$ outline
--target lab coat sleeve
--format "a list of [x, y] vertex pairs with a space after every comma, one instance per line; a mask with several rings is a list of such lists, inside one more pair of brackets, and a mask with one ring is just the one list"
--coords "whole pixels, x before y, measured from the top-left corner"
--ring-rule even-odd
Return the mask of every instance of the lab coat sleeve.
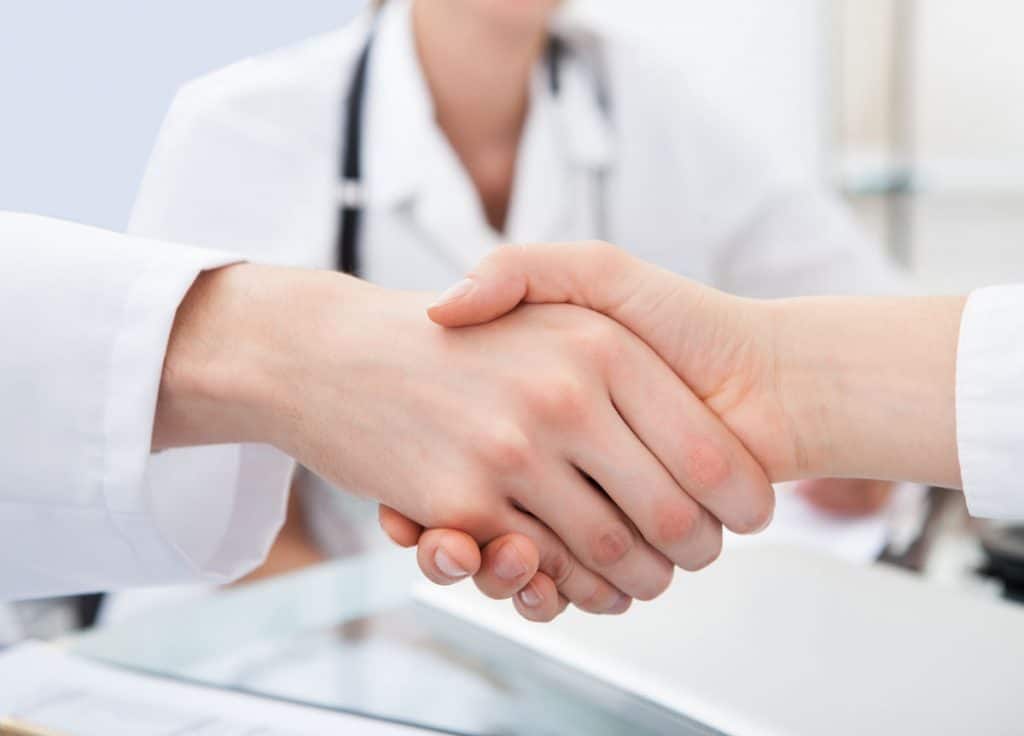
[[[289, 165], [294, 159], [291, 142], [259, 114], [243, 114], [234, 108], [236, 97], [259, 77], [254, 61], [245, 61], [185, 85], [175, 97], [155, 143], [127, 228], [130, 235], [227, 250], [253, 262], [274, 261], [271, 243], [290, 244], [302, 235], [281, 233], [281, 225], [273, 215], [280, 208], [266, 205], [282, 196], [280, 192], [304, 192], [313, 188]], [[155, 456], [150, 464], [149, 481], [166, 499], [174, 496], [173, 487], [182, 486], [203, 497], [210, 513], [198, 518], [184, 510], [173, 516], [174, 507], [166, 510], [179, 535], [197, 532], [195, 542], [204, 545], [201, 555], [224, 580], [258, 564], [271, 540], [265, 531], [271, 518], [278, 523], [295, 467], [293, 459], [268, 444], [229, 444], [205, 447], [172, 449]], [[245, 546], [250, 534], [258, 533], [265, 544], [256, 550]], [[317, 222], [323, 220], [299, 209], [293, 218]], [[250, 549], [243, 563], [236, 557], [237, 549]]]
[[985, 288], [974, 292], [967, 301], [962, 318], [957, 360], [956, 401], [958, 449], [963, 486], [969, 511], [975, 517], [1024, 520], [1024, 285]]
[[224, 482], [212, 488], [191, 482], [199, 467], [186, 469], [177, 479], [151, 477], [164, 458], [150, 455], [152, 425], [166, 345], [177, 307], [200, 271], [238, 261], [230, 254], [129, 238], [100, 230], [27, 215], [0, 213], [0, 401], [0, 599], [18, 599], [204, 578], [222, 581], [242, 574], [262, 559], [284, 516], [286, 478], [276, 477], [278, 493], [241, 498], [235, 493], [242, 479], [269, 469], [244, 466], [244, 447], [214, 466]]

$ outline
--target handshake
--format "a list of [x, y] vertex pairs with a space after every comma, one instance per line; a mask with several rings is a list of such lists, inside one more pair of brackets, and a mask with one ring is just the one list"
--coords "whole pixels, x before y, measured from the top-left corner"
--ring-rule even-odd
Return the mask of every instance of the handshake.
[[[233, 266], [203, 275], [180, 310], [171, 336], [154, 433], [154, 446], [237, 441], [270, 442], [336, 484], [381, 502], [381, 524], [396, 543], [419, 546], [419, 565], [434, 582], [449, 583], [472, 575], [486, 595], [514, 598], [519, 613], [532, 620], [551, 620], [570, 602], [587, 612], [619, 613], [666, 590], [676, 566], [697, 571], [720, 554], [723, 527], [746, 535], [770, 524], [774, 506], [773, 482], [824, 476], [912, 480], [959, 485], [952, 398], [961, 299], [816, 298], [759, 302], [727, 295], [647, 264], [603, 243], [506, 246], [490, 254], [471, 275], [432, 303], [419, 294], [390, 291], [342, 275], [251, 265]], [[901, 442], [887, 431], [895, 416], [911, 424]]]

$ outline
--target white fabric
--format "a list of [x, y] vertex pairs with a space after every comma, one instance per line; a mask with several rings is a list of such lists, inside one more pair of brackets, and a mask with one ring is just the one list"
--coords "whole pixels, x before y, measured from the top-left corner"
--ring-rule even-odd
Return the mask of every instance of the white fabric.
[[983, 288], [970, 294], [962, 316], [957, 361], [956, 398], [958, 451], [964, 490], [969, 510], [973, 516], [1004, 519], [1024, 519], [1024, 285]]
[[[572, 53], [562, 70], [562, 93], [552, 97], [544, 68], [537, 68], [505, 233], [491, 228], [469, 177], [437, 124], [413, 39], [408, 0], [391, 0], [383, 8], [369, 65], [362, 152], [366, 202], [360, 251], [364, 278], [392, 288], [438, 290], [449, 286], [499, 242], [606, 238], [668, 268], [739, 293], [767, 296], [831, 292], [870, 293], [902, 291], [907, 285], [833, 200], [756, 151], [700, 98], [689, 91], [683, 75], [632, 43], [602, 38], [612, 112], [607, 116], [596, 101], [593, 65]], [[186, 85], [175, 99], [149, 165], [129, 229], [136, 234], [237, 251], [254, 261], [334, 268], [343, 98], [370, 26], [367, 14], [346, 27], [288, 48], [238, 63]], [[598, 228], [597, 174], [606, 177], [607, 231]], [[563, 28], [577, 50], [595, 46], [590, 28]], [[323, 484], [313, 483], [307, 491], [342, 499]], [[346, 528], [324, 523], [313, 528]]]
[[[362, 157], [367, 189], [361, 253], [367, 279], [389, 287], [438, 290], [448, 286], [499, 242], [604, 237], [648, 260], [731, 291], [753, 296], [906, 291], [907, 283], [833, 199], [762, 151], [753, 150], [734, 122], [721, 119], [707, 101], [689, 89], [684, 74], [633, 43], [613, 37], [602, 40], [612, 111], [604, 116], [596, 100], [591, 66], [572, 53], [563, 70], [563, 93], [556, 99], [549, 94], [544, 69], [537, 70], [505, 233], [491, 229], [470, 179], [434, 119], [430, 97], [418, 64], [406, 0], [386, 3], [370, 59]], [[148, 169], [130, 228], [139, 234], [241, 252], [254, 260], [317, 267], [334, 266], [342, 100], [367, 34], [366, 16], [337, 31], [231, 66], [186, 85], [174, 101]], [[608, 231], [598, 231], [593, 173], [605, 171]], [[583, 37], [589, 29], [567, 31]]]
[[198, 578], [227, 579], [243, 573], [263, 556], [282, 518], [283, 495], [255, 500], [247, 511], [237, 509], [240, 455], [188, 471], [194, 476], [215, 472], [222, 480], [220, 494], [211, 493], [210, 483], [150, 479], [153, 462], [149, 449], [157, 393], [168, 336], [177, 307], [200, 271], [238, 261], [236, 255], [135, 239], [100, 230], [28, 215], [0, 213], [0, 403], [3, 407], [0, 438], [0, 599], [27, 598]]

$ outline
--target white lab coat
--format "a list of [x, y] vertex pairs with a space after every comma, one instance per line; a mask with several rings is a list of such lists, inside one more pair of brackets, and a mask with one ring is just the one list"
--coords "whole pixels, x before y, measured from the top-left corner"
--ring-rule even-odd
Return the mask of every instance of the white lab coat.
[[[562, 96], [551, 98], [542, 69], [536, 76], [506, 231], [498, 234], [489, 227], [467, 175], [433, 119], [430, 97], [417, 64], [406, 0], [386, 4], [370, 63], [363, 157], [368, 202], [361, 250], [367, 278], [384, 286], [435, 290], [454, 282], [497, 243], [603, 237], [672, 270], [739, 294], [769, 296], [830, 292], [890, 292], [906, 288], [901, 277], [852, 223], [846, 212], [814, 184], [753, 147], [707, 103], [688, 90], [685, 77], [633, 43], [608, 37], [601, 43], [612, 110], [606, 117], [596, 101], [591, 66], [573, 55], [565, 64]], [[134, 233], [237, 250], [257, 260], [320, 267], [334, 266], [342, 97], [368, 33], [365, 16], [340, 30], [283, 50], [241, 62], [184, 86], [173, 103], [147, 171], [130, 228]], [[597, 224], [594, 172], [605, 173], [606, 229]]]
[[[27, 215], [0, 213], [0, 460], [0, 601], [204, 578], [215, 581], [232, 579], [260, 561], [272, 540], [282, 512], [273, 496], [253, 500], [247, 511], [266, 529], [263, 536], [241, 522], [232, 505], [236, 489], [250, 486], [247, 473], [261, 466], [248, 461], [248, 449], [237, 448], [200, 467], [204, 483], [176, 482], [170, 474], [152, 475], [160, 460], [149, 457], [153, 417], [168, 335], [178, 305], [199, 271], [237, 261], [238, 256], [129, 238], [104, 231]], [[217, 494], [210, 494], [210, 481], [216, 481]]]
[[973, 516], [1024, 521], [1024, 284], [979, 289], [970, 295], [962, 315], [957, 357], [956, 398], [957, 444], [963, 486], [969, 511]]
[[[364, 278], [392, 288], [438, 290], [452, 284], [498, 243], [604, 238], [669, 269], [734, 292], [758, 297], [829, 292], [882, 293], [905, 289], [903, 277], [855, 227], [845, 211], [814, 184], [757, 151], [688, 87], [680, 72], [627, 41], [597, 37], [590, 29], [561, 27], [574, 48], [562, 69], [562, 93], [552, 96], [544, 67], [536, 71], [505, 233], [496, 233], [488, 224], [469, 177], [434, 120], [431, 99], [418, 63], [407, 0], [391, 0], [383, 9], [370, 59], [362, 157], [366, 201], [360, 251]], [[368, 14], [342, 29], [277, 52], [244, 61], [186, 85], [174, 101], [151, 160], [130, 225], [134, 233], [236, 250], [255, 260], [329, 268], [336, 265], [337, 196], [344, 95], [368, 33]], [[595, 79], [599, 67], [611, 109], [601, 109]], [[331, 515], [319, 512], [308, 515], [314, 529]], [[194, 451], [175, 452], [184, 467]], [[329, 490], [313, 494], [321, 510]], [[331, 530], [317, 536], [331, 546]]]

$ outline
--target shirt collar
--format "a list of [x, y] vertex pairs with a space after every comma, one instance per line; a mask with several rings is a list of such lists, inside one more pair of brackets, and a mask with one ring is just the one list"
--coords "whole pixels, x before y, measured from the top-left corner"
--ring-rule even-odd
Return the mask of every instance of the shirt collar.
[[436, 150], [436, 136], [442, 134], [434, 122], [434, 109], [428, 86], [420, 68], [414, 40], [410, 0], [391, 0], [382, 7], [377, 23], [368, 67], [367, 98], [364, 127], [363, 169], [365, 173], [366, 197], [371, 204], [388, 207], [402, 203], [418, 190], [424, 179], [430, 153]]
[[[446, 154], [448, 144], [435, 121], [435, 113], [429, 89], [420, 67], [415, 42], [409, 0], [391, 0], [381, 9], [368, 70], [367, 108], [364, 124], [365, 149], [363, 155], [367, 200], [371, 205], [388, 208], [411, 200], [427, 183], [433, 167], [448, 165], [451, 157]], [[561, 91], [555, 100], [540, 98], [551, 94], [547, 85], [534, 82], [530, 118], [543, 114], [564, 128], [558, 133], [569, 164], [592, 169], [602, 169], [610, 166], [614, 157], [613, 134], [608, 116], [601, 106], [594, 69], [579, 54], [570, 52], [563, 58]], [[548, 104], [554, 108], [555, 115], [540, 113]], [[564, 23], [558, 19], [554, 28], [561, 29]], [[527, 127], [537, 121], [527, 120]]]

